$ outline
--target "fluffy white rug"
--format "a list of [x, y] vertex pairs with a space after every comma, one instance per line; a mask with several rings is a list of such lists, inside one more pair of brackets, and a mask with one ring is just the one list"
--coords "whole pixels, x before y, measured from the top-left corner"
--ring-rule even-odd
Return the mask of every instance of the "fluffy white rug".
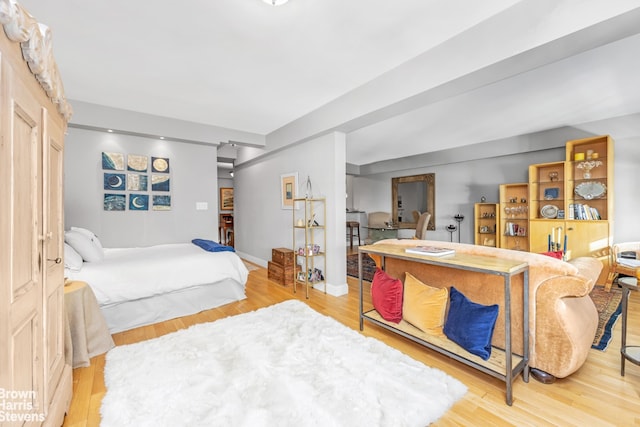
[[107, 391], [102, 403], [102, 426], [253, 426], [425, 426], [437, 419], [468, 390], [462, 383], [439, 370], [428, 367], [375, 339], [366, 337], [296, 300], [290, 300], [267, 308], [199, 325], [151, 340], [115, 348], [107, 354], [105, 372]]

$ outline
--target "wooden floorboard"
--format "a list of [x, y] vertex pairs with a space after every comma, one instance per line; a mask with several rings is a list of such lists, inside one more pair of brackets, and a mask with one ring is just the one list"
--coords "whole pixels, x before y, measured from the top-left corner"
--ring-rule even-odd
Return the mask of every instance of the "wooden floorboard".
[[[467, 385], [469, 392], [436, 422], [435, 426], [470, 426], [482, 425], [505, 426], [640, 426], [640, 367], [627, 362], [625, 378], [620, 376], [620, 350], [621, 319], [614, 328], [612, 343], [606, 351], [591, 350], [586, 364], [577, 372], [550, 385], [543, 385], [532, 378], [527, 385], [519, 376], [513, 387], [514, 404], [510, 406], [505, 405], [505, 390], [503, 382], [373, 325], [367, 323], [362, 333], [380, 340], [427, 365], [440, 369]], [[114, 339], [117, 345], [129, 344], [159, 336], [199, 323], [214, 321], [221, 318], [251, 311], [289, 299], [299, 299], [321, 313], [332, 317], [349, 327], [358, 330], [358, 281], [349, 277], [349, 295], [334, 297], [317, 290], [311, 290], [309, 300], [305, 299], [304, 288], [294, 294], [291, 287], [284, 287], [268, 280], [266, 268], [250, 271], [246, 289], [247, 299], [190, 316], [115, 334]], [[73, 400], [64, 427], [98, 426], [100, 418], [100, 402], [106, 391], [104, 380], [105, 355], [92, 358], [90, 367], [73, 369]], [[640, 293], [634, 291], [630, 298], [628, 343], [640, 345]]]

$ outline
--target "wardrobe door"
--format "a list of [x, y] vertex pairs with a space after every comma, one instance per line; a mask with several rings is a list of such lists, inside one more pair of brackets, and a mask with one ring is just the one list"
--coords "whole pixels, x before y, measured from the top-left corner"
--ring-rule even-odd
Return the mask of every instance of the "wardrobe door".
[[64, 331], [66, 314], [64, 310], [64, 285], [63, 242], [64, 237], [63, 212], [63, 144], [64, 132], [58, 116], [43, 109], [43, 121], [44, 125], [43, 140], [43, 175], [45, 179], [43, 183], [43, 207], [44, 241], [43, 249], [44, 253], [43, 302], [43, 314], [45, 321], [44, 335], [45, 341], [45, 401], [48, 407], [52, 405], [56, 389], [60, 383], [65, 366]]
[[44, 414], [46, 410], [44, 403], [44, 384], [42, 364], [44, 351], [43, 346], [43, 260], [42, 181], [41, 108], [36, 96], [31, 93], [3, 56], [1, 73], [2, 81], [2, 156], [1, 178], [2, 188], [0, 239], [2, 244], [1, 279], [1, 313], [0, 340], [3, 344], [0, 359], [0, 387], [9, 390], [24, 392], [22, 402], [31, 408], [30, 412]]

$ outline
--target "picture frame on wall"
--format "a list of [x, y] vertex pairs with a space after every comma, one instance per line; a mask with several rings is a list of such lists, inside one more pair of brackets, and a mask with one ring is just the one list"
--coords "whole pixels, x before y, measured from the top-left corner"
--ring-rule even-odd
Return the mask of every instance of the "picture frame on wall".
[[294, 199], [297, 197], [298, 179], [298, 172], [283, 174], [281, 176], [281, 209], [294, 209], [295, 207]]
[[229, 187], [220, 187], [219, 191], [220, 193], [219, 198], [220, 210], [234, 210], [234, 189]]

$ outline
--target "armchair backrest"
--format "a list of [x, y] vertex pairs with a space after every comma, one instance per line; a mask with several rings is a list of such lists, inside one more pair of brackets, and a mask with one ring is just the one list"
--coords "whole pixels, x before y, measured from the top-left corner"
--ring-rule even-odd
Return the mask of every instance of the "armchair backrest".
[[417, 224], [415, 233], [415, 237], [420, 240], [426, 239], [427, 229], [431, 214], [427, 212], [420, 214]]
[[372, 212], [368, 214], [368, 227], [384, 227], [388, 224], [385, 223], [391, 222], [391, 213], [385, 212]]

